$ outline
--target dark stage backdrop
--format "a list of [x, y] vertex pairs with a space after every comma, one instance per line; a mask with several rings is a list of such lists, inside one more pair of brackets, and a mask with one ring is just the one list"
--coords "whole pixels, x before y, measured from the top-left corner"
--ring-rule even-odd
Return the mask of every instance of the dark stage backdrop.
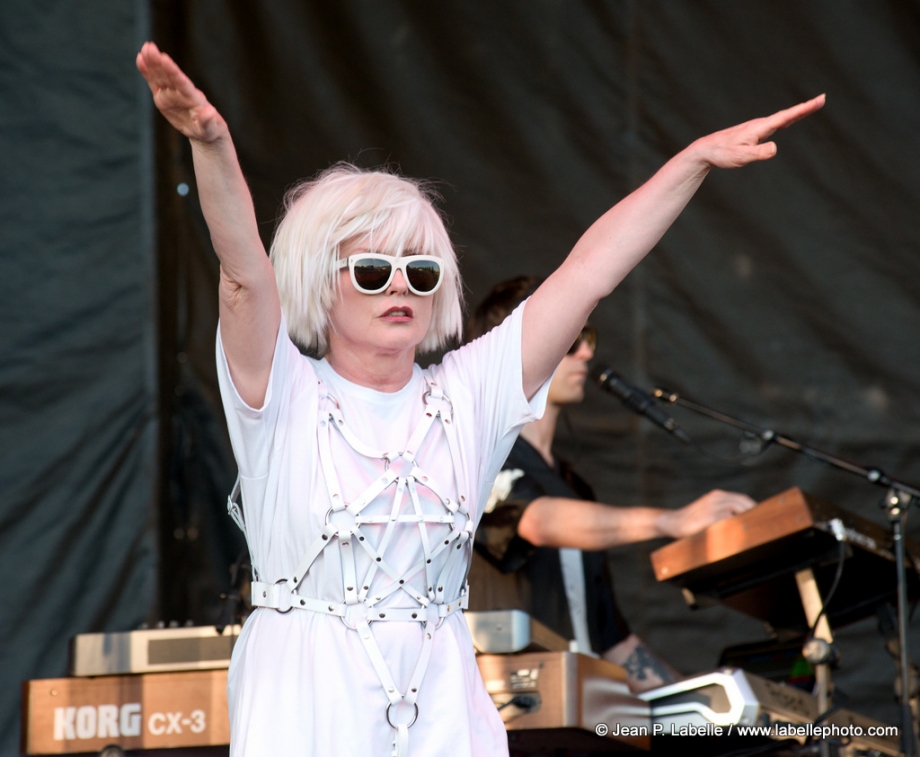
[[133, 54], [149, 32], [147, 3], [105, 0], [88, 3], [6, 0], [0, 4], [0, 278], [3, 288], [0, 321], [0, 576], [4, 607], [0, 616], [0, 754], [18, 755], [20, 685], [23, 679], [60, 676], [66, 672], [69, 637], [81, 631], [134, 628], [148, 616], [154, 601], [157, 565], [155, 493], [157, 489], [156, 294], [151, 107], [132, 66]]
[[[228, 118], [267, 243], [286, 187], [343, 158], [368, 166], [387, 164], [438, 183], [473, 304], [496, 282], [519, 273], [549, 274], [594, 219], [696, 136], [827, 92], [827, 109], [776, 137], [780, 154], [771, 162], [712, 175], [669, 234], [592, 318], [602, 334], [597, 358], [646, 388], [660, 382], [706, 404], [918, 484], [920, 362], [912, 336], [920, 332], [920, 241], [912, 205], [920, 193], [920, 6], [916, 2], [794, 1], [428, 2], [196, 0], [152, 3], [152, 32]], [[165, 619], [213, 621], [229, 564], [241, 547], [221, 504], [233, 475], [216, 397], [213, 353], [217, 267], [198, 208], [188, 148], [146, 112], [132, 68], [142, 4], [101, 3], [90, 13], [99, 27], [122, 23], [106, 40], [73, 41], [71, 19], [19, 1], [20, 15], [3, 9], [1, 73], [20, 89], [3, 113], [17, 140], [3, 199], [7, 307], [3, 308], [5, 492], [2, 514], [5, 576], [28, 576], [12, 610], [17, 665], [4, 681], [60, 673], [67, 634], [134, 622], [150, 610]], [[736, 466], [714, 463], [629, 414], [609, 397], [591, 389], [583, 406], [572, 409], [562, 448], [607, 502], [677, 507], [715, 487], [743, 490], [760, 500], [795, 485], [878, 522], [880, 489], [775, 448]], [[690, 612], [675, 588], [655, 584], [646, 545], [610, 552], [623, 608], [634, 628], [685, 674], [712, 668], [724, 646], [765, 638], [761, 624], [720, 607]], [[870, 619], [839, 630], [843, 662], [835, 677], [856, 711], [894, 722], [890, 663]], [[144, 166], [151, 122], [157, 135], [158, 291], [153, 287]], [[710, 452], [738, 456], [739, 440], [732, 431], [676, 409], [674, 415]], [[152, 599], [153, 546], [147, 526], [157, 490], [161, 561], [158, 611]], [[151, 343], [155, 309], [159, 326], [159, 406], [155, 402]], [[61, 48], [91, 49], [92, 77], [59, 53]], [[162, 454], [156, 469], [151, 438], [159, 416]], [[102, 114], [107, 106], [125, 110], [117, 125]], [[42, 126], [55, 118], [65, 124], [48, 133]]]

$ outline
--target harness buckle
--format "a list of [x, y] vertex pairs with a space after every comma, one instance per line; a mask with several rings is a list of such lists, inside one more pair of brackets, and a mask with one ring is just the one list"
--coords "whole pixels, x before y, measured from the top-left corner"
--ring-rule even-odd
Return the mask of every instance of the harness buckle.
[[368, 607], [363, 603], [355, 603], [346, 606], [344, 615], [340, 616], [344, 625], [353, 630], [357, 630], [359, 624], [366, 624], [368, 619]]
[[[292, 610], [291, 592], [289, 591], [285, 592], [280, 589], [276, 593], [278, 600], [278, 607], [274, 608], [274, 609], [281, 614], [286, 614]], [[288, 579], [282, 578], [275, 582], [275, 586], [279, 586], [281, 584], [287, 583]], [[285, 610], [281, 608], [285, 606]]]

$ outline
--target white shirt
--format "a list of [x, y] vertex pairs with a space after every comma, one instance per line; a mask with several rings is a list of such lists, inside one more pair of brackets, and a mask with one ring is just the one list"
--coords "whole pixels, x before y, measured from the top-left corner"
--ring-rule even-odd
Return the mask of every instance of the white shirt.
[[[358, 386], [337, 375], [326, 361], [303, 357], [288, 337], [282, 320], [263, 408], [247, 407], [234, 388], [219, 337], [217, 347], [219, 380], [233, 448], [240, 470], [247, 535], [253, 561], [262, 581], [271, 583], [291, 573], [322, 530], [331, 504], [318, 454], [319, 380], [338, 402], [349, 429], [365, 444], [382, 451], [401, 452], [425, 411], [426, 377], [417, 365], [408, 384], [394, 394]], [[388, 700], [358, 634], [336, 617], [296, 609], [285, 615], [263, 607], [247, 619], [231, 660], [228, 688], [232, 755], [390, 755], [394, 734], [385, 716]], [[434, 423], [416, 454], [417, 465], [434, 480], [430, 488], [442, 495], [467, 497], [472, 523], [477, 524], [495, 478], [521, 426], [543, 413], [549, 380], [529, 403], [522, 391], [521, 306], [502, 325], [480, 339], [446, 355], [443, 362], [426, 370], [450, 400], [460, 459], [458, 482], [442, 425]], [[419, 719], [409, 730], [409, 755], [507, 755], [506, 732], [480, 677], [467, 627], [459, 612], [445, 618], [435, 634], [430, 662], [419, 692]], [[381, 622], [372, 624], [373, 634], [398, 687], [406, 687], [418, 659], [423, 629], [418, 622]], [[384, 460], [358, 455], [337, 432], [332, 434], [332, 457], [345, 501], [350, 501], [382, 473]], [[315, 561], [299, 589], [300, 595], [343, 602], [342, 568], [336, 552], [326, 549]], [[419, 562], [422, 552], [418, 527], [392, 528], [385, 557], [402, 572]], [[447, 600], [458, 597], [465, 581], [465, 564], [450, 574], [442, 592]], [[385, 515], [393, 506], [392, 487], [372, 502], [365, 512]], [[444, 512], [432, 490], [418, 486], [423, 511]], [[358, 576], [366, 575], [373, 559], [366, 550], [355, 550]], [[407, 577], [407, 588], [427, 592], [424, 570]], [[402, 590], [385, 597], [378, 607], [407, 605]], [[370, 590], [393, 583], [388, 576], [376, 573]], [[381, 540], [383, 525], [370, 527], [368, 542]]]

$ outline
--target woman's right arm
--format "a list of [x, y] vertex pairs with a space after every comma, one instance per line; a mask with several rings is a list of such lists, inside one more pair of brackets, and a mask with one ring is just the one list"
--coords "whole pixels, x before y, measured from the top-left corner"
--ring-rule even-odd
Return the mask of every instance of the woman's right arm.
[[243, 176], [226, 122], [170, 57], [160, 51], [154, 43], [147, 41], [137, 56], [137, 67], [150, 86], [155, 105], [173, 127], [190, 139], [200, 202], [220, 265], [219, 301], [221, 338], [234, 383], [242, 399], [251, 407], [261, 407], [264, 402], [281, 315], [280, 302], [273, 270], [260, 239], [250, 192]]

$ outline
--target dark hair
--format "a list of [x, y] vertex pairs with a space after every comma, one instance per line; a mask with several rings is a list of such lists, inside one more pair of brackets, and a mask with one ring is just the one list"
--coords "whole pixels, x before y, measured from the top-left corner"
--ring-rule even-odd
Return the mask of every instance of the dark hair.
[[543, 282], [542, 278], [530, 276], [520, 276], [497, 284], [480, 304], [475, 309], [469, 319], [465, 331], [465, 341], [469, 342], [483, 335], [502, 322], [522, 302], [532, 295]]

